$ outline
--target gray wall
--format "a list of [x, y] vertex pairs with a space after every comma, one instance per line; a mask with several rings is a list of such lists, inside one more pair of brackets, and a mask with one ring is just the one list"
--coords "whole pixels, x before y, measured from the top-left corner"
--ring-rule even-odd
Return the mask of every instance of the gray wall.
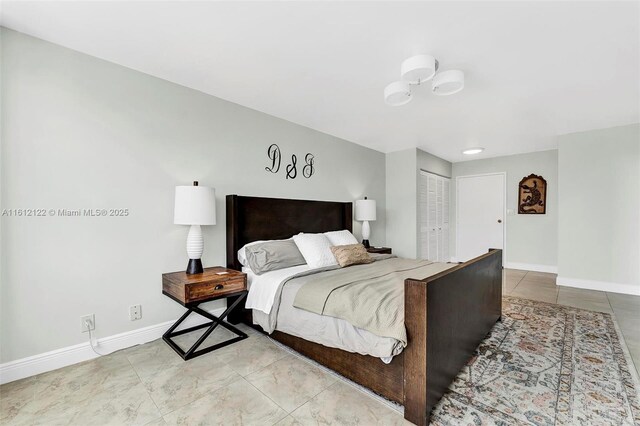
[[447, 177], [451, 176], [451, 163], [419, 149], [412, 148], [406, 150], [388, 153], [386, 157], [386, 172], [387, 180], [386, 184], [387, 204], [387, 244], [393, 249], [393, 253], [401, 257], [416, 258], [418, 253], [418, 236], [419, 232], [418, 219], [418, 181], [419, 171], [423, 170]]
[[600, 281], [604, 286], [603, 290], [626, 292], [640, 294], [640, 124], [564, 135], [559, 138], [560, 201], [559, 242], [559, 275], [558, 282], [579, 280]]
[[[98, 338], [175, 319], [184, 309], [161, 294], [161, 273], [185, 269], [187, 258], [185, 250], [187, 227], [172, 225], [174, 186], [197, 180], [203, 185], [216, 187], [218, 225], [203, 228], [205, 240], [203, 263], [208, 266], [225, 264], [225, 194], [236, 194], [328, 200], [352, 201], [366, 195], [378, 201], [378, 220], [372, 223], [372, 244], [385, 245], [385, 158], [384, 154], [89, 56], [7, 30], [2, 30], [2, 208], [129, 208], [131, 216], [115, 218], [65, 217], [2, 217], [1, 362], [8, 361], [87, 341], [88, 336], [81, 333], [79, 316], [95, 312]], [[274, 175], [266, 172], [266, 148], [272, 143], [278, 143], [285, 157], [315, 153], [317, 173], [310, 179], [285, 180], [284, 172]], [[142, 303], [143, 320], [133, 322], [128, 320], [128, 306]]]
[[448, 161], [433, 155], [423, 150], [418, 149], [416, 150], [417, 158], [417, 163], [418, 171], [423, 170], [435, 174], [446, 177], [452, 177], [452, 164]]
[[403, 150], [386, 154], [386, 167], [387, 225], [386, 234], [387, 245], [393, 249], [393, 253], [401, 257], [416, 258], [416, 199], [417, 195], [416, 178], [416, 149]]
[[[452, 256], [456, 254], [456, 177], [462, 176], [500, 172], [506, 172], [507, 198], [507, 209], [511, 211], [506, 215], [506, 263], [515, 264], [541, 265], [552, 268], [556, 268], [558, 264], [557, 248], [558, 242], [558, 150], [552, 150], [532, 153], [453, 163], [453, 174], [451, 190], [450, 244]], [[532, 173], [543, 176], [547, 181], [547, 210], [545, 215], [517, 215], [518, 191], [519, 180]]]

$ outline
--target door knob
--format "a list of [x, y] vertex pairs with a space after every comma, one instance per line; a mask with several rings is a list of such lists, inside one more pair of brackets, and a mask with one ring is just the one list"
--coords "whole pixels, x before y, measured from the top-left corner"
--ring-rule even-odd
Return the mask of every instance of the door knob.
[[498, 223], [502, 223], [502, 220], [500, 219], [497, 220]]

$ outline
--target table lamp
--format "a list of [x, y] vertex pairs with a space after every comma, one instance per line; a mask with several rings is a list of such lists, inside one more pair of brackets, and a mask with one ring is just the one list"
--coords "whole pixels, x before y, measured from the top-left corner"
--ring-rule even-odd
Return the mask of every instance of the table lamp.
[[190, 225], [186, 246], [189, 259], [186, 274], [195, 274], [202, 273], [203, 269], [201, 259], [203, 253], [204, 243], [201, 228], [202, 225], [216, 225], [215, 197], [215, 189], [213, 188], [198, 186], [198, 182], [194, 181], [192, 186], [176, 186], [175, 193], [174, 224], [183, 225]]
[[369, 242], [370, 232], [370, 228], [369, 221], [376, 221], [376, 200], [370, 200], [365, 197], [364, 200], [357, 200], [355, 206], [355, 219], [359, 221], [363, 221], [362, 227], [362, 231], [363, 243], [364, 247], [369, 248], [370, 246]]

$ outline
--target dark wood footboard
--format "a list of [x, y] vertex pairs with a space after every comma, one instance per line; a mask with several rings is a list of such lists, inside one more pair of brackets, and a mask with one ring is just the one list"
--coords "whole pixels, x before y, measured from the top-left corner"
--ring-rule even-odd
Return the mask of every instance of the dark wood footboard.
[[501, 316], [502, 290], [502, 250], [492, 250], [485, 254], [437, 275], [422, 280], [410, 279], [405, 281], [405, 321], [408, 337], [408, 345], [404, 352], [404, 396], [405, 418], [417, 425], [427, 425], [432, 410], [461, 369], [473, 355], [477, 347]]

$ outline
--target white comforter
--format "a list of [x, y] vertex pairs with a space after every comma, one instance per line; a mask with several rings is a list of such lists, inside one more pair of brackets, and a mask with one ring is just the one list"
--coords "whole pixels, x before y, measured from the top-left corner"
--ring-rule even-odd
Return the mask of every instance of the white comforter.
[[266, 314], [270, 314], [280, 285], [283, 281], [301, 272], [307, 271], [311, 269], [307, 264], [268, 272], [259, 275], [255, 274], [250, 268], [243, 267], [242, 271], [247, 274], [248, 280], [249, 291], [246, 302], [246, 308], [258, 310]]

